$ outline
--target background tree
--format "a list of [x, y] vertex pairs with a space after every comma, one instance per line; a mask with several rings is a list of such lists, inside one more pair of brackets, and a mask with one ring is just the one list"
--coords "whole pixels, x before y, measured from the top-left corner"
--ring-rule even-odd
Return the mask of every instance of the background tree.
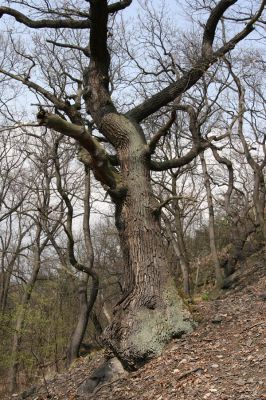
[[[74, 212], [71, 200], [68, 194], [69, 190], [67, 189], [66, 182], [64, 183], [62, 178], [62, 174], [60, 166], [59, 145], [62, 138], [62, 134], [55, 140], [53, 152], [55, 167], [56, 183], [57, 189], [66, 207], [67, 218], [64, 228], [67, 238], [67, 254], [66, 258], [52, 234], [50, 239], [54, 246], [63, 265], [69, 264], [74, 268], [83, 274], [79, 284], [78, 290], [80, 301], [80, 307], [78, 320], [75, 328], [72, 334], [67, 353], [67, 359], [69, 364], [79, 356], [80, 347], [82, 343], [88, 323], [89, 317], [97, 297], [99, 284], [99, 278], [97, 274], [93, 269], [94, 259], [94, 255], [90, 231], [90, 172], [89, 168], [85, 166], [85, 180], [84, 203], [83, 230], [85, 249], [85, 260], [83, 264], [77, 261], [75, 253], [75, 240], [73, 230], [73, 224]], [[90, 295], [88, 299], [88, 281], [91, 277], [92, 283], [90, 290]], [[64, 175], [67, 176], [66, 171], [64, 171]]]

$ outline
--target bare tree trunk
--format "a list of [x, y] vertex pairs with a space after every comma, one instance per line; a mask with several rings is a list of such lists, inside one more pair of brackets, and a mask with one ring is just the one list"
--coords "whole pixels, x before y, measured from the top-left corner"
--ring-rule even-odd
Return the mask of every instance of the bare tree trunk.
[[[2, 268], [3, 273], [2, 274], [1, 290], [0, 301], [0, 307], [2, 312], [4, 313], [6, 309], [7, 303], [8, 294], [12, 275], [14, 267], [16, 262], [19, 257], [19, 253], [21, 250], [21, 245], [22, 241], [29, 229], [30, 228], [27, 229], [23, 232], [21, 232], [21, 228], [19, 227], [20, 232], [19, 233], [18, 243], [17, 244], [13, 254], [5, 272], [4, 271], [4, 265]], [[2, 258], [2, 263], [4, 263], [4, 258]], [[1, 257], [4, 257], [4, 253], [3, 256]]]
[[95, 331], [95, 338], [97, 342], [99, 337], [102, 335], [103, 331], [103, 329], [98, 317], [97, 313], [95, 311], [91, 313], [91, 319], [93, 323]]
[[112, 194], [116, 207], [116, 225], [119, 233], [127, 271], [125, 286], [127, 290], [124, 297], [116, 308], [113, 320], [105, 335], [105, 341], [127, 369], [135, 369], [147, 360], [160, 352], [167, 341], [192, 329], [192, 322], [189, 312], [185, 308], [179, 295], [173, 279], [170, 274], [166, 252], [163, 245], [158, 215], [154, 212], [157, 203], [152, 192], [148, 163], [149, 159], [140, 127], [132, 136], [133, 125], [125, 120], [125, 126], [119, 127], [128, 133], [129, 144], [118, 149], [121, 166], [123, 183], [127, 190], [119, 196]]
[[41, 255], [49, 240], [49, 236], [52, 236], [56, 231], [61, 222], [62, 216], [50, 226], [50, 231], [48, 236], [44, 238], [41, 243], [41, 236], [43, 229], [43, 225], [44, 219], [47, 223], [47, 218], [43, 218], [47, 209], [47, 205], [49, 205], [50, 195], [50, 186], [51, 178], [48, 174], [47, 170], [45, 170], [45, 187], [44, 185], [42, 204], [39, 201], [39, 215], [33, 218], [36, 228], [35, 244], [33, 246], [33, 268], [28, 282], [25, 286], [25, 290], [18, 311], [12, 347], [12, 354], [11, 358], [12, 360], [9, 377], [9, 387], [11, 392], [15, 391], [18, 386], [17, 378], [19, 367], [19, 357], [20, 347], [23, 335], [23, 331], [25, 323], [25, 319], [28, 305], [30, 301], [31, 297], [38, 275], [41, 265]]
[[[228, 188], [225, 194], [225, 200], [224, 202], [227, 215], [230, 221], [230, 235], [231, 247], [227, 257], [222, 261], [221, 267], [224, 271], [224, 282], [223, 287], [229, 287], [232, 282], [231, 275], [235, 272], [237, 264], [243, 257], [243, 250], [248, 237], [254, 232], [256, 231], [256, 223], [254, 223], [250, 217], [250, 206], [248, 200], [246, 200], [246, 204], [242, 206], [242, 208], [236, 212], [231, 205], [231, 198], [234, 188], [234, 171], [232, 162], [224, 156], [221, 158], [216, 147], [212, 146], [213, 155], [218, 162], [226, 166], [228, 173]], [[254, 200], [254, 204], [256, 204], [258, 198], [260, 198], [258, 191], [258, 186], [256, 184], [257, 181], [255, 177], [254, 182], [254, 191], [253, 196]], [[240, 135], [244, 141], [243, 135], [241, 135], [242, 129], [240, 126], [241, 130]]]
[[189, 273], [190, 267], [190, 265], [183, 252], [179, 242], [176, 242], [173, 238], [173, 246], [176, 253], [179, 258], [180, 262], [181, 272], [182, 270], [183, 282], [183, 287], [184, 295], [188, 297], [192, 296], [191, 295], [190, 275]]
[[107, 322], [110, 324], [112, 319], [112, 317], [108, 310], [108, 308], [106, 306], [103, 294], [101, 292], [101, 298], [102, 310]]
[[164, 220], [167, 234], [172, 244], [175, 253], [179, 261], [183, 279], [183, 289], [185, 296], [190, 296], [191, 294], [190, 282], [189, 267], [189, 263], [187, 259], [184, 255], [184, 250], [180, 245], [181, 242], [178, 239], [176, 240], [173, 235], [169, 221], [165, 217]]
[[[74, 243], [72, 231], [72, 225], [73, 209], [65, 191], [62, 186], [59, 163], [56, 158], [57, 182], [58, 189], [68, 208], [68, 238], [69, 260], [73, 267], [83, 272], [84, 276], [79, 285], [78, 291], [80, 302], [80, 306], [78, 320], [75, 328], [71, 336], [67, 352], [67, 362], [69, 366], [79, 355], [80, 347], [87, 328], [89, 317], [97, 297], [99, 286], [99, 281], [98, 276], [94, 270], [93, 272], [94, 255], [90, 231], [90, 170], [85, 166], [85, 187], [84, 206], [83, 229], [86, 251], [86, 263], [84, 267], [77, 262], [74, 255]], [[92, 282], [91, 290], [89, 300], [87, 295], [88, 287], [88, 283], [91, 276]], [[57, 155], [58, 141], [55, 146], [55, 151]]]
[[[3, 314], [5, 311], [6, 305], [9, 286], [12, 273], [16, 257], [15, 259], [14, 255], [8, 263], [8, 259], [7, 255], [11, 243], [12, 237], [12, 219], [9, 215], [8, 227], [6, 231], [5, 237], [0, 237], [1, 247], [1, 263], [0, 286], [0, 308]], [[1, 208], [1, 202], [0, 204], [0, 210]]]
[[[256, 218], [263, 236], [264, 246], [266, 241], [266, 229], [265, 212], [266, 198], [265, 179], [264, 175], [266, 164], [265, 141], [263, 141], [263, 156], [261, 161], [256, 160], [253, 156], [251, 152], [247, 141], [244, 134], [244, 115], [246, 111], [245, 98], [245, 89], [242, 84], [240, 79], [233, 71], [231, 63], [227, 59], [226, 61], [227, 65], [237, 87], [239, 104], [238, 105], [238, 134], [242, 143], [243, 149], [248, 163], [252, 169], [254, 173], [254, 184], [253, 199], [255, 208], [255, 212]], [[257, 128], [256, 125], [252, 127], [256, 132]], [[259, 143], [258, 138], [256, 133], [255, 135]]]
[[[189, 297], [191, 295], [190, 278], [190, 265], [186, 247], [185, 244], [184, 238], [184, 234], [182, 222], [180, 216], [180, 208], [178, 202], [179, 201], [174, 199], [173, 204], [175, 208], [175, 225], [176, 229], [177, 243], [176, 243], [180, 253], [180, 264], [183, 277], [183, 286], [184, 294]], [[174, 189], [174, 194], [177, 195], [176, 186], [176, 182], [175, 180]]]
[[266, 219], [265, 214], [266, 197], [265, 180], [262, 168], [257, 168], [254, 172], [254, 188], [253, 197], [255, 208], [256, 219], [259, 224], [259, 227], [263, 237], [264, 242], [266, 245]]
[[21, 303], [19, 307], [17, 317], [11, 353], [11, 359], [12, 361], [9, 374], [9, 387], [11, 392], [16, 391], [18, 386], [17, 378], [19, 366], [19, 355], [20, 347], [23, 335], [23, 331], [25, 323], [25, 319], [28, 305], [31, 298], [32, 292], [37, 279], [41, 264], [40, 257], [40, 248], [38, 247], [34, 249], [34, 263], [32, 273], [28, 283], [27, 283]]
[[67, 353], [67, 361], [69, 366], [75, 359], [79, 357], [79, 353], [82, 342], [86, 332], [87, 327], [90, 314], [91, 311], [97, 296], [98, 290], [98, 279], [93, 279], [91, 292], [90, 295], [90, 300], [87, 295], [88, 288], [88, 284], [89, 276], [87, 275], [82, 281], [79, 285], [78, 294], [79, 294], [80, 304], [79, 315], [78, 320], [70, 341]]
[[217, 252], [215, 237], [215, 225], [214, 212], [213, 201], [210, 182], [206, 163], [203, 152], [200, 155], [201, 164], [203, 172], [204, 179], [204, 183], [207, 195], [207, 199], [209, 215], [209, 236], [211, 253], [215, 269], [216, 285], [220, 289], [223, 285], [223, 280], [224, 280]]
[[9, 264], [7, 267], [7, 269], [3, 274], [2, 278], [3, 280], [2, 284], [0, 300], [1, 310], [2, 313], [5, 313], [7, 304], [8, 292], [9, 292], [10, 282], [12, 274], [16, 259], [13, 259]]

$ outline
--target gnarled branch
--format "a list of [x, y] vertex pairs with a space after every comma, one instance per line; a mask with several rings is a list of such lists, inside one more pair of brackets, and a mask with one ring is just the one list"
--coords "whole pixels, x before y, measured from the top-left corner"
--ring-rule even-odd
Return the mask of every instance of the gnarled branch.
[[229, 7], [237, 2], [237, 0], [222, 0], [224, 1], [220, 1], [217, 5], [212, 11], [205, 26], [202, 43], [202, 54], [205, 55], [212, 53], [212, 47], [214, 39], [217, 26], [222, 17], [224, 13]]
[[193, 146], [188, 152], [188, 153], [181, 157], [169, 160], [163, 161], [164, 162], [151, 161], [150, 166], [152, 171], [164, 171], [173, 168], [177, 168], [185, 165], [191, 162], [196, 156], [209, 147], [210, 147], [210, 143], [207, 141], [202, 141], [199, 146]]
[[33, 20], [29, 18], [25, 15], [17, 10], [7, 7], [0, 7], [0, 19], [4, 15], [9, 15], [15, 18], [19, 22], [28, 27], [36, 29], [43, 28], [52, 28], [57, 29], [61, 28], [78, 29], [88, 29], [90, 26], [90, 20], [88, 19], [83, 20], [63, 19], [47, 19]]
[[132, 1], [133, 0], [122, 0], [115, 3], [109, 5], [108, 8], [108, 13], [110, 13], [111, 14], [126, 8], [131, 5]]
[[91, 166], [93, 169], [94, 174], [97, 180], [106, 185], [112, 189], [115, 189], [120, 180], [120, 176], [117, 170], [110, 163], [108, 155], [98, 141], [94, 139], [86, 127], [74, 124], [63, 119], [58, 115], [46, 112], [45, 110], [41, 109], [37, 115], [37, 117], [39, 124], [52, 129], [74, 139], [89, 152], [91, 159]]

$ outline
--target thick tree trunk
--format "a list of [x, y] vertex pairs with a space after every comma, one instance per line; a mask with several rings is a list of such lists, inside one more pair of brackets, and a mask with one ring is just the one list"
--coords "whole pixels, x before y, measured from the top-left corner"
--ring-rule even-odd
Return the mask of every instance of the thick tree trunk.
[[119, 149], [123, 185], [126, 189], [126, 193], [119, 198], [113, 197], [116, 207], [116, 224], [120, 237], [125, 260], [126, 272], [126, 292], [124, 297], [116, 307], [113, 321], [105, 334], [105, 341], [122, 362], [126, 369], [136, 369], [148, 359], [159, 353], [163, 347], [171, 338], [180, 336], [192, 329], [192, 322], [191, 317], [177, 291], [174, 281], [169, 272], [166, 252], [163, 245], [158, 215], [154, 212], [156, 205], [151, 186], [149, 168], [149, 157], [144, 138], [139, 130], [135, 130], [132, 136], [132, 124], [130, 124], [126, 142]]

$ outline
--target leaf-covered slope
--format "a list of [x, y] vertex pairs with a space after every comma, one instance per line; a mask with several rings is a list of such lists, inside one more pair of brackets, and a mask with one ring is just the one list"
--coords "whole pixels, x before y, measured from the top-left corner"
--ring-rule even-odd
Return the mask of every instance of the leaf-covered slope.
[[[197, 318], [199, 322], [198, 327], [193, 333], [171, 343], [160, 357], [152, 361], [136, 372], [132, 373], [121, 379], [97, 388], [94, 394], [85, 398], [96, 400], [175, 400], [199, 400], [203, 399], [218, 400], [261, 400], [266, 399], [265, 379], [266, 375], [266, 337], [265, 333], [266, 323], [266, 296], [265, 255], [261, 253], [250, 258], [248, 262], [242, 266], [243, 270], [242, 276], [235, 288], [227, 292], [216, 300], [208, 301], [201, 301], [193, 307]], [[76, 393], [81, 384], [100, 361], [100, 356], [90, 363], [86, 358], [80, 361], [66, 373], [57, 376], [32, 394], [26, 399], [81, 399]]]

